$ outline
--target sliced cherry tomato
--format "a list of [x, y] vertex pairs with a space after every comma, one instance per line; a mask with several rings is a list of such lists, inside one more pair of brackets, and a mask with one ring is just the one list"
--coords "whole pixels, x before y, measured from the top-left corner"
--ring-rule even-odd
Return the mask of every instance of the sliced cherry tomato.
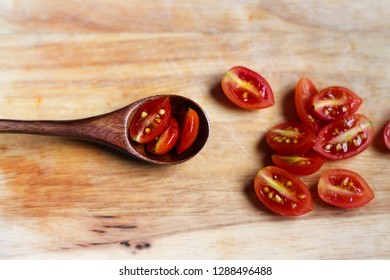
[[307, 175], [312, 174], [319, 170], [324, 163], [325, 159], [313, 150], [310, 151], [302, 155], [288, 156], [278, 155], [276, 154], [272, 155], [272, 160], [275, 165], [292, 173], [295, 175]]
[[313, 148], [315, 150], [326, 158], [338, 160], [352, 157], [364, 151], [373, 141], [374, 131], [372, 123], [366, 116], [359, 114], [349, 116], [332, 122], [325, 126], [319, 133], [315, 144]]
[[389, 150], [390, 148], [390, 120], [385, 127], [384, 132], [384, 140], [386, 145]]
[[163, 97], [151, 100], [146, 103], [139, 109], [130, 126], [130, 135], [131, 139], [139, 143], [147, 143], [152, 141], [162, 133], [169, 124], [171, 116], [171, 109], [170, 102], [168, 97]]
[[265, 108], [274, 105], [274, 98], [272, 89], [265, 79], [257, 73], [243, 66], [235, 66], [226, 72], [222, 79], [221, 85], [225, 94], [233, 103], [242, 108], [250, 110]]
[[362, 103], [362, 99], [349, 89], [342, 87], [336, 86], [332, 86], [322, 90], [317, 94], [313, 96], [311, 101], [313, 106], [314, 111], [317, 115], [319, 117], [324, 120], [330, 121], [338, 119], [354, 114], [358, 109]]
[[357, 208], [365, 205], [372, 200], [375, 196], [373, 192], [365, 180], [358, 174], [352, 171], [344, 169], [333, 169], [324, 173], [320, 178], [318, 184], [318, 193], [321, 199], [331, 205], [343, 208]]
[[198, 133], [199, 127], [199, 117], [196, 111], [190, 108], [184, 109], [179, 112], [178, 120], [180, 129], [180, 133], [178, 141], [176, 145], [176, 150], [179, 155], [186, 150], [191, 147], [191, 146], [195, 141]]
[[297, 155], [302, 154], [306, 152], [312, 148], [315, 142], [315, 134], [311, 127], [307, 126], [300, 122], [287, 122], [275, 126], [269, 130], [266, 136], [266, 140], [269, 145], [278, 153], [282, 155]]
[[174, 117], [171, 117], [169, 126], [164, 130], [160, 136], [151, 142], [147, 143], [146, 146], [147, 151], [153, 154], [159, 155], [163, 155], [167, 153], [176, 145], [179, 135], [179, 128], [178, 123]]
[[318, 93], [316, 88], [310, 79], [303, 77], [297, 83], [295, 91], [295, 106], [299, 117], [302, 122], [306, 125], [312, 127], [317, 134], [321, 128], [326, 125], [326, 122], [318, 117], [314, 112], [313, 107], [311, 102], [313, 97]]
[[255, 177], [254, 182], [254, 186], [257, 197], [267, 208], [276, 213], [286, 216], [297, 216], [313, 211], [312, 200], [308, 187], [304, 182], [294, 175], [280, 168], [272, 166], [268, 166], [260, 170]]

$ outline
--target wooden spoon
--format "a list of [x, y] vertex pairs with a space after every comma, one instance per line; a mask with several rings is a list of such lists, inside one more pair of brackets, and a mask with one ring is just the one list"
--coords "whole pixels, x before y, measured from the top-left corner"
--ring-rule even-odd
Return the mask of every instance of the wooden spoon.
[[[203, 109], [195, 102], [187, 98], [176, 95], [159, 95], [145, 98], [137, 101], [121, 109], [108, 113], [92, 117], [80, 119], [59, 121], [53, 120], [20, 120], [0, 119], [0, 133], [17, 133], [47, 135], [72, 137], [83, 140], [95, 142], [114, 148], [136, 158], [150, 163], [162, 165], [169, 165], [183, 162], [195, 156], [204, 146], [209, 136], [210, 124], [207, 116]], [[186, 151], [180, 154], [172, 151], [165, 155], [153, 155], [149, 153], [144, 149], [144, 145], [134, 142], [128, 135], [129, 127], [139, 108], [146, 102], [164, 96], [169, 97], [172, 110], [172, 114], [174, 114], [183, 108], [192, 108], [198, 113], [200, 123], [198, 135], [193, 145]]]

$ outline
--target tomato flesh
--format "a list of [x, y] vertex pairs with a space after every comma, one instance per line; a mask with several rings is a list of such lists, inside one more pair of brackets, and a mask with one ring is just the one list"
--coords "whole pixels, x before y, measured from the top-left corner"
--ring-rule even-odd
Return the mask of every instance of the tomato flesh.
[[180, 129], [180, 133], [178, 141], [176, 145], [176, 150], [179, 155], [191, 147], [195, 141], [198, 133], [199, 127], [199, 117], [196, 111], [190, 108], [184, 109], [179, 112], [178, 120]]
[[384, 140], [386, 145], [389, 150], [390, 148], [390, 120], [385, 127], [384, 132]]
[[314, 173], [320, 169], [326, 160], [317, 153], [312, 150], [302, 155], [285, 156], [276, 154], [272, 155], [272, 162], [277, 166], [290, 172], [295, 175], [309, 175]]
[[275, 126], [269, 130], [266, 136], [266, 140], [269, 145], [273, 149], [278, 153], [282, 155], [297, 155], [302, 154], [306, 152], [312, 148], [315, 142], [315, 133], [310, 127], [306, 126], [302, 123], [298, 122], [287, 122]]
[[138, 111], [130, 125], [129, 132], [130, 130], [130, 138], [134, 141], [140, 143], [147, 143], [152, 141], [160, 135], [165, 129], [169, 124], [171, 116], [171, 107], [170, 102], [168, 97], [162, 97], [160, 98], [152, 99], [144, 104]]
[[311, 80], [305, 77], [301, 77], [297, 83], [295, 91], [295, 105], [297, 113], [301, 121], [306, 125], [310, 126], [317, 134], [321, 128], [326, 125], [326, 122], [318, 117], [314, 112], [312, 104], [312, 100], [313, 96], [317, 95], [318, 91]]
[[171, 117], [169, 126], [164, 130], [160, 136], [159, 136], [154, 140], [153, 141], [146, 144], [146, 150], [151, 153], [157, 155], [163, 155], [167, 153], [171, 150], [173, 149], [177, 142], [179, 135], [179, 128], [178, 123], [174, 117]]
[[355, 113], [358, 109], [362, 103], [362, 99], [350, 90], [344, 87], [332, 86], [322, 90], [317, 94], [313, 96], [311, 101], [313, 106], [314, 111], [318, 117], [326, 121], [330, 121], [342, 118]]
[[254, 181], [254, 188], [258, 198], [267, 208], [276, 213], [286, 216], [300, 216], [313, 210], [312, 199], [308, 187], [304, 182], [294, 175], [280, 168], [272, 166], [268, 166], [260, 170], [256, 175]]
[[364, 179], [358, 174], [352, 171], [345, 169], [333, 169], [324, 173], [320, 178], [318, 184], [318, 194], [322, 200], [331, 205], [343, 208], [357, 208], [365, 205], [372, 200], [375, 196], [372, 190]]
[[224, 93], [233, 103], [242, 108], [250, 110], [265, 108], [274, 105], [274, 98], [272, 89], [265, 79], [257, 73], [243, 66], [235, 66], [226, 72], [222, 78], [221, 85]]
[[313, 148], [315, 150], [326, 158], [336, 160], [350, 158], [362, 152], [369, 147], [373, 140], [374, 130], [371, 121], [366, 116], [359, 114], [349, 116], [332, 122], [325, 126], [319, 133], [315, 144]]

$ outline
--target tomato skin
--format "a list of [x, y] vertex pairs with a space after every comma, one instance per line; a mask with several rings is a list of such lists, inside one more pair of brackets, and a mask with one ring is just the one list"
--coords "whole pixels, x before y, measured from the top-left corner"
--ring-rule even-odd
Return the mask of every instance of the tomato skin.
[[313, 149], [319, 153], [327, 159], [338, 160], [349, 158], [357, 155], [362, 152], [370, 146], [373, 140], [374, 135], [374, 131], [372, 123], [366, 116], [360, 114], [357, 114], [336, 120], [323, 127], [319, 133]]
[[321, 175], [318, 184], [318, 194], [322, 200], [331, 205], [343, 208], [356, 208], [364, 206], [372, 200], [375, 196], [372, 190], [364, 179], [358, 174], [352, 171], [345, 169], [331, 169]]
[[298, 115], [300, 119], [304, 124], [310, 126], [317, 134], [322, 127], [326, 125], [326, 122], [318, 117], [314, 112], [312, 104], [312, 100], [313, 96], [317, 95], [318, 91], [311, 80], [305, 77], [301, 77], [298, 81], [296, 85], [295, 94], [295, 107]]
[[285, 156], [276, 154], [272, 155], [272, 161], [276, 166], [286, 170], [290, 172], [295, 175], [299, 175], [303, 176], [313, 174], [321, 168], [325, 161], [325, 159], [313, 150], [311, 150], [303, 155], [293, 156]]
[[233, 103], [242, 108], [249, 110], [255, 110], [269, 107], [274, 105], [274, 98], [272, 89], [265, 79], [257, 73], [243, 66], [235, 66], [227, 71], [222, 78], [221, 85], [224, 93]]
[[171, 117], [169, 126], [164, 130], [160, 136], [151, 142], [147, 143], [146, 146], [146, 150], [151, 153], [157, 155], [163, 155], [167, 153], [171, 150], [173, 149], [177, 142], [179, 137], [179, 128], [178, 123], [174, 117]]
[[140, 108], [132, 121], [130, 125], [129, 131], [130, 137], [133, 141], [140, 143], [147, 143], [152, 141], [162, 133], [169, 124], [171, 116], [171, 107], [170, 102], [168, 97], [163, 97], [159, 98], [153, 99], [147, 102]]
[[266, 136], [266, 140], [270, 147], [278, 153], [282, 155], [297, 155], [305, 153], [313, 147], [315, 142], [315, 134], [311, 127], [306, 126], [300, 122], [287, 122], [275, 126], [268, 131]]
[[357, 95], [353, 92], [347, 88], [338, 86], [332, 86], [322, 90], [317, 94], [313, 96], [311, 101], [315, 114], [320, 118], [327, 121], [330, 121], [338, 119], [354, 114], [358, 109], [362, 103], [362, 99]]
[[258, 171], [254, 180], [254, 186], [255, 192], [258, 198], [267, 208], [276, 213], [286, 216], [300, 216], [313, 210], [311, 194], [306, 184], [300, 179], [294, 175], [278, 167], [271, 166], [267, 166]]
[[178, 119], [180, 129], [180, 133], [178, 141], [176, 145], [176, 150], [178, 154], [180, 154], [191, 147], [191, 145], [195, 142], [199, 129], [199, 117], [196, 111], [190, 108], [184, 109], [179, 112]]
[[384, 140], [386, 145], [389, 150], [390, 150], [390, 120], [386, 125], [384, 131]]

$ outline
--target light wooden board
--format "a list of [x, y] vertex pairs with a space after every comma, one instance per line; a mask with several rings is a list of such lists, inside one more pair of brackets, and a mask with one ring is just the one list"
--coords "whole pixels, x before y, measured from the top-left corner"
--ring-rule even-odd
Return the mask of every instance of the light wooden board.
[[[210, 259], [390, 259], [390, 219], [389, 152], [385, 150], [382, 135], [383, 125], [389, 120], [390, 40], [390, 4], [385, 1], [211, 1], [16, 1], [0, 1], [0, 118], [31, 119], [74, 119], [112, 111], [148, 95], [172, 93], [189, 97], [204, 107], [211, 121], [211, 134], [208, 142], [199, 155], [184, 164], [167, 167], [154, 166], [142, 163], [98, 145], [57, 137], [2, 134], [0, 140], [0, 258], [5, 259], [87, 259]], [[360, 111], [372, 120], [376, 131], [375, 140], [370, 148], [355, 158], [336, 162], [327, 162], [319, 172], [304, 178], [312, 190], [315, 211], [301, 217], [287, 218], [272, 214], [259, 203], [253, 191], [253, 179], [258, 169], [270, 164], [271, 151], [264, 142], [265, 133], [273, 125], [297, 118], [292, 100], [295, 84], [302, 75], [311, 78], [318, 88], [339, 85], [350, 88], [364, 99]], [[315, 187], [321, 172], [334, 167], [348, 168], [360, 173], [373, 188], [376, 198], [364, 208], [352, 210], [342, 210], [325, 205], [316, 194]], [[258, 72], [268, 80], [274, 90], [276, 106], [259, 111], [251, 112], [237, 108], [226, 99], [219, 86], [221, 77], [226, 70], [235, 65], [244, 65]]]

